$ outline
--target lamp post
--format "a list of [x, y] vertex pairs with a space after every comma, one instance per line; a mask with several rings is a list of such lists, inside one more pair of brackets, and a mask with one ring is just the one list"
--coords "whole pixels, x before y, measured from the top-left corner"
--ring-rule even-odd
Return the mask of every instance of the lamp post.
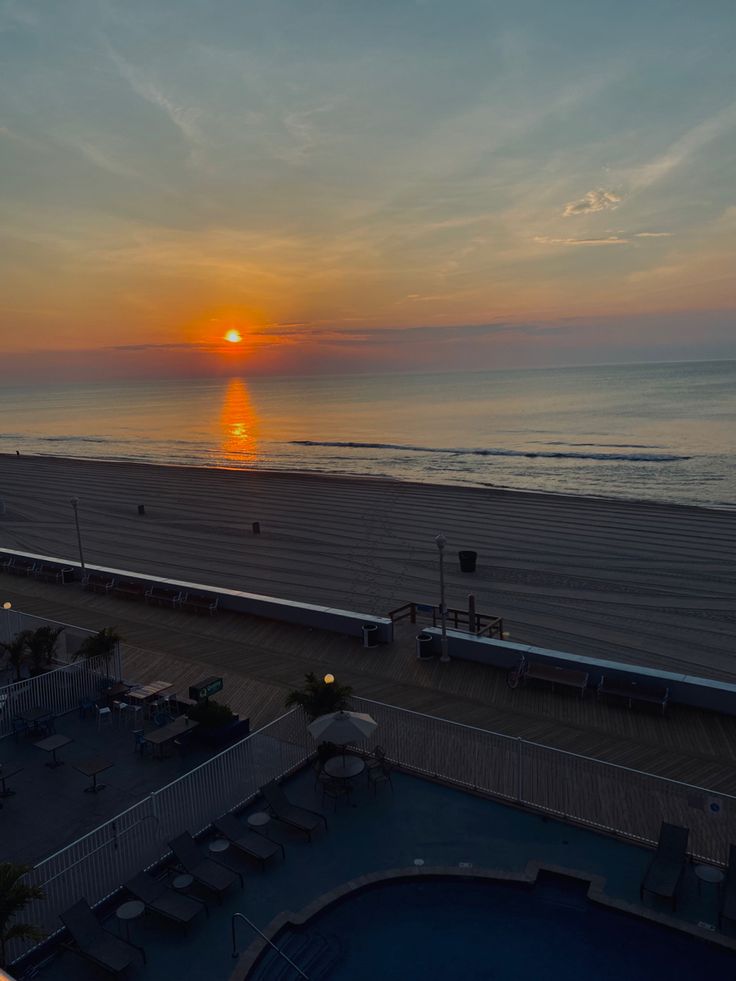
[[439, 551], [440, 587], [440, 602], [441, 624], [442, 635], [441, 636], [441, 652], [440, 661], [446, 663], [450, 661], [448, 651], [445, 596], [444, 567], [444, 549], [446, 545], [446, 540], [444, 536], [440, 534], [435, 539], [435, 543]]
[[79, 498], [73, 497], [70, 502], [73, 508], [77, 535], [79, 552], [82, 575], [83, 579], [86, 574], [85, 564], [83, 552], [78, 512]]

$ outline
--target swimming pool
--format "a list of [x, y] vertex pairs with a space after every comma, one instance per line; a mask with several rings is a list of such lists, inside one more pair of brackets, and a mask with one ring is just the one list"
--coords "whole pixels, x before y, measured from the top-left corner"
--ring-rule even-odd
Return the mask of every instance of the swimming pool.
[[[736, 955], [718, 946], [587, 901], [587, 884], [555, 876], [541, 875], [535, 887], [490, 881], [429, 878], [384, 882], [353, 894], [318, 914], [303, 927], [288, 927], [275, 941], [313, 981], [373, 981], [377, 978], [421, 978], [425, 981], [451, 981], [455, 978], [501, 981], [592, 979], [599, 981], [649, 981], [657, 977], [680, 979], [731, 977], [736, 969]], [[256, 981], [298, 976], [271, 949], [248, 976]]]

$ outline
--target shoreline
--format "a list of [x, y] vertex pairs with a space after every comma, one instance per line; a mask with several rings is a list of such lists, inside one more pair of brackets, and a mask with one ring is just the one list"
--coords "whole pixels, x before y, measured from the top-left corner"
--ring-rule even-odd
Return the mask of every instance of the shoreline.
[[[687, 510], [702, 510], [720, 513], [736, 513], [736, 502], [716, 504], [690, 503], [665, 499], [609, 496], [601, 494], [576, 494], [571, 492], [515, 487], [507, 485], [484, 483], [445, 483], [438, 481], [411, 480], [386, 474], [375, 475], [371, 474], [317, 470], [292, 470], [245, 466], [241, 467], [231, 466], [142, 460], [114, 457], [83, 457], [54, 454], [36, 454], [26, 453], [19, 455], [21, 459], [58, 461], [90, 465], [155, 468], [178, 471], [235, 473], [273, 477], [308, 478], [342, 481], [363, 481], [373, 483], [385, 482], [419, 488], [442, 488], [454, 491], [471, 491], [528, 496], [575, 501], [597, 501], [610, 504], [675, 508]], [[17, 455], [0, 451], [0, 459], [18, 459]]]

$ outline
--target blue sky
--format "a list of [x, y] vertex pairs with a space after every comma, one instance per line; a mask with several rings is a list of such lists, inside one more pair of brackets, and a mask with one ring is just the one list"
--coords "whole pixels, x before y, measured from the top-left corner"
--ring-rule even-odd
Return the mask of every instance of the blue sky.
[[[736, 356], [732, 267], [736, 226], [736, 103], [734, 3], [408, 2], [140, 2], [0, 0], [0, 273], [3, 283], [0, 341], [8, 371], [81, 366], [164, 373], [221, 371], [233, 356], [253, 372], [555, 363]], [[233, 326], [245, 337], [237, 353], [223, 353], [220, 337]]]

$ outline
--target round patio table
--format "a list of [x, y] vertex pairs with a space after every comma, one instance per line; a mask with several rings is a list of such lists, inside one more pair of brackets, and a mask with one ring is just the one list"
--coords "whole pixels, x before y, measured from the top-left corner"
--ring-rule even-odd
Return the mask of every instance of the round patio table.
[[248, 816], [247, 821], [251, 828], [258, 828], [263, 827], [271, 821], [271, 815], [265, 812], [256, 812]]
[[330, 759], [323, 765], [323, 771], [332, 778], [344, 780], [353, 778], [364, 772], [365, 768], [365, 761], [359, 756], [337, 756]]
[[130, 923], [134, 920], [138, 919], [143, 913], [145, 909], [144, 902], [137, 900], [133, 900], [124, 903], [117, 908], [116, 913], [116, 917], [120, 922], [125, 924], [126, 932], [126, 938], [130, 943]]

